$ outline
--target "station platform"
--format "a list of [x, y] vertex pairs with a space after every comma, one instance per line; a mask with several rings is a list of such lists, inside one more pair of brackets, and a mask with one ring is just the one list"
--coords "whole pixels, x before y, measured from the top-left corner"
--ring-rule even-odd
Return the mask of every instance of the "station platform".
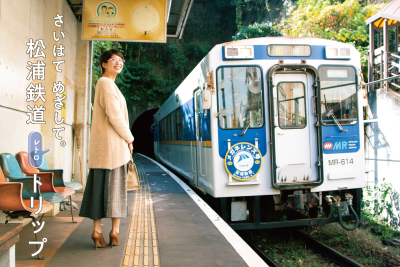
[[[126, 267], [130, 266], [197, 267], [228, 266], [233, 267], [252, 266], [256, 267], [267, 266], [263, 260], [200, 198], [193, 190], [167, 169], [156, 162], [140, 154], [134, 154], [134, 160], [138, 170], [142, 188], [133, 192], [128, 192], [128, 211], [129, 217], [121, 219], [119, 239], [121, 245], [95, 249], [91, 236], [93, 229], [93, 223], [91, 219], [78, 217], [79, 211], [74, 211], [74, 218], [77, 223], [72, 223], [70, 211], [62, 211], [54, 217], [43, 217], [44, 224], [42, 230], [38, 234], [38, 241], [46, 240], [40, 255], [45, 258], [41, 260], [30, 256], [37, 251], [35, 245], [29, 244], [29, 241], [34, 241], [34, 230], [31, 224], [26, 225], [20, 233], [20, 239], [16, 246], [16, 266], [20, 267], [35, 266], [111, 266]], [[111, 219], [102, 219], [102, 231], [107, 244], [109, 239], [108, 234], [111, 229]], [[80, 206], [82, 198], [82, 193], [78, 193], [73, 196], [72, 201]]]

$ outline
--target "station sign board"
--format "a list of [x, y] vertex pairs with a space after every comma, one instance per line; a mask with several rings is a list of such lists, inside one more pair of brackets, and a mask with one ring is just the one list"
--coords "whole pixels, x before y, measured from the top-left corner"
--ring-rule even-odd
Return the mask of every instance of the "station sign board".
[[83, 27], [82, 34], [82, 39], [87, 40], [117, 41], [136, 42], [166, 42], [167, 24], [167, 6], [168, 0], [133, 0], [129, 1], [123, 0], [84, 0], [83, 5], [83, 16], [82, 23]]

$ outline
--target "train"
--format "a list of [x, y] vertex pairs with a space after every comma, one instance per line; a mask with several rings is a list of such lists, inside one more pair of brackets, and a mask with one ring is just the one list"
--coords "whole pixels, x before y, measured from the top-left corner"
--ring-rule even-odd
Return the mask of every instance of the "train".
[[154, 115], [154, 122], [151, 127], [154, 140], [154, 153], [157, 160], [178, 174], [210, 199], [219, 215], [235, 230], [304, 226], [338, 222], [347, 229], [351, 230], [357, 227], [361, 210], [362, 188], [366, 185], [364, 156], [363, 93], [361, 86], [361, 71], [360, 54], [354, 46], [331, 40], [301, 37], [262, 37], [228, 42], [215, 45], [182, 82]]

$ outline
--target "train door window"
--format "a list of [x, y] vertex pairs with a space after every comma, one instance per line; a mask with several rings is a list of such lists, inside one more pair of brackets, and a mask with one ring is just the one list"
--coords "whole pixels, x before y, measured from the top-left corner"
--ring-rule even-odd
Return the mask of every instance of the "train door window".
[[177, 140], [181, 140], [182, 121], [181, 112], [181, 111], [179, 106], [176, 110], [175, 115], [176, 113], [176, 126], [177, 136]]
[[[256, 66], [235, 66], [233, 67], [220, 67], [217, 71], [217, 85], [218, 89], [217, 93], [218, 100], [219, 126], [223, 129], [245, 128], [248, 124], [250, 128], [260, 128], [264, 124], [262, 79], [261, 68]], [[230, 121], [225, 121], [228, 117]]]
[[195, 113], [197, 113], [196, 116], [198, 116], [198, 112], [199, 113], [201, 109], [200, 104], [200, 95], [199, 93], [194, 97], [196, 97], [196, 101], [194, 102], [196, 102], [196, 106]]
[[306, 125], [305, 93], [305, 85], [301, 82], [280, 82], [277, 87], [278, 105], [279, 123], [279, 127], [283, 129], [298, 128], [304, 128]]
[[196, 111], [194, 111], [198, 114], [196, 114], [197, 118], [195, 123], [196, 123], [197, 130], [196, 131], [198, 135], [199, 140], [201, 140], [202, 136], [201, 115], [201, 100], [200, 93], [199, 91], [195, 94], [196, 100]]
[[357, 99], [357, 95], [356, 72], [354, 68], [350, 66], [321, 66], [319, 69], [321, 80], [321, 102], [322, 122], [326, 125], [337, 125], [337, 122], [344, 125], [349, 125], [356, 124], [358, 120]]

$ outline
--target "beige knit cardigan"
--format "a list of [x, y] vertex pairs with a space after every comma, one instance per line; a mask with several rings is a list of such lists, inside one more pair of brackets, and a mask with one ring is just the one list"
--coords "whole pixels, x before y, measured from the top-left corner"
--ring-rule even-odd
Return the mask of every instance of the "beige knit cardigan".
[[101, 77], [96, 84], [93, 108], [89, 150], [89, 156], [88, 167], [92, 168], [113, 169], [121, 166], [127, 163], [130, 159], [130, 153], [128, 144], [132, 142], [134, 138], [129, 128], [129, 123], [126, 100], [112, 79], [105, 77]]

